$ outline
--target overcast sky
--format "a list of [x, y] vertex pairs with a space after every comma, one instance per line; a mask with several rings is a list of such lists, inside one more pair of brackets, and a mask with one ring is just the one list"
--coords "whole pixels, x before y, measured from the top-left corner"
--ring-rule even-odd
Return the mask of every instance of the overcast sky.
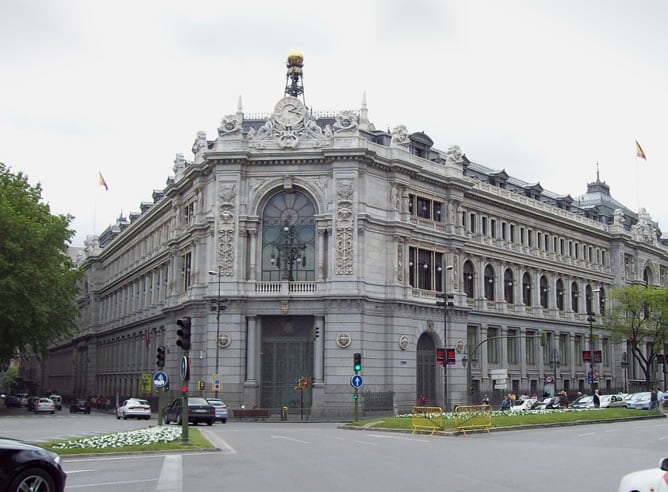
[[[661, 0], [490, 0], [264, 1], [192, 1], [0, 0], [0, 161], [43, 185], [43, 197], [54, 213], [73, 214], [74, 246], [81, 246], [87, 234], [100, 233], [120, 215], [139, 210], [141, 201], [152, 202], [152, 191], [164, 189], [176, 152], [192, 158], [190, 149], [199, 129], [212, 140], [223, 116], [235, 112], [240, 95], [245, 113], [268, 113], [284, 94], [286, 53], [297, 48], [304, 54], [305, 103], [314, 110], [358, 109], [366, 91], [370, 120], [381, 130], [405, 123], [410, 132], [425, 131], [441, 150], [458, 144], [469, 159], [560, 194], [578, 197], [596, 177], [596, 164], [614, 197], [636, 212], [642, 206], [668, 233], [668, 208], [664, 203], [668, 173], [668, 2]], [[646, 152], [647, 161], [636, 158], [636, 139]], [[98, 185], [98, 171], [105, 177], [110, 191]]]

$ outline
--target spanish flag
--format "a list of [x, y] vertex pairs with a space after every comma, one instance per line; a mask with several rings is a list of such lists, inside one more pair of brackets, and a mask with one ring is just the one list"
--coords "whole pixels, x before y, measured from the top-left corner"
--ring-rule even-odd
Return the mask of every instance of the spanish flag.
[[636, 139], [635, 144], [636, 142], [636, 146], [637, 154], [636, 152], [637, 157], [641, 158], [645, 160], [646, 160], [646, 156], [642, 148]]
[[108, 186], [101, 173], [100, 171], [99, 174], [99, 181], [98, 179], [99, 185], [104, 186], [106, 191], [108, 191]]

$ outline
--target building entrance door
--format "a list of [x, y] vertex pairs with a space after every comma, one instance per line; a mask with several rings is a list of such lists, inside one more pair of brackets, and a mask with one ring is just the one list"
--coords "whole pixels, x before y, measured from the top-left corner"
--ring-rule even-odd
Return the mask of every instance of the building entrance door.
[[[311, 386], [313, 371], [313, 350], [314, 344], [313, 334], [314, 318], [309, 316], [301, 317], [262, 317], [262, 324], [261, 397], [261, 408], [279, 409], [285, 406], [289, 407], [292, 411], [302, 411], [310, 409], [312, 400]], [[295, 389], [300, 378], [306, 378], [309, 384], [307, 388], [301, 391]]]
[[423, 394], [425, 398], [425, 404], [429, 406], [438, 406], [436, 390], [436, 350], [434, 342], [431, 336], [427, 333], [423, 333], [418, 340], [417, 349], [416, 399]]

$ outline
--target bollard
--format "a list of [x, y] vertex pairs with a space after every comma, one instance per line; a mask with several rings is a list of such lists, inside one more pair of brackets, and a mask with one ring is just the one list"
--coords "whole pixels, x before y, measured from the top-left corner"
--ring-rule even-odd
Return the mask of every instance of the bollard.
[[287, 421], [288, 419], [288, 408], [287, 406], [283, 406], [281, 410], [281, 421]]

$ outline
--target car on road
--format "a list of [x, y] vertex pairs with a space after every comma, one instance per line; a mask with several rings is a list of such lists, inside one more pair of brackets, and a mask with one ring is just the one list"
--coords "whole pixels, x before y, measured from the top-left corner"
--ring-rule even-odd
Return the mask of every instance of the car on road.
[[69, 413], [79, 413], [90, 414], [92, 405], [89, 400], [83, 399], [76, 399], [71, 401], [69, 409]]
[[561, 408], [560, 400], [560, 396], [555, 396], [551, 397], [546, 397], [542, 399], [537, 401], [532, 405], [531, 410], [539, 410], [556, 409]]
[[33, 410], [35, 414], [42, 413], [49, 413], [54, 414], [56, 409], [54, 402], [50, 399], [45, 397], [41, 397], [36, 400], [34, 404], [34, 410]]
[[222, 400], [215, 398], [206, 398], [207, 402], [214, 407], [215, 411], [216, 419], [224, 424], [227, 422], [228, 416], [228, 412], [226, 404]]
[[18, 393], [15, 395], [19, 402], [20, 406], [28, 406], [29, 400], [29, 395], [26, 393]]
[[147, 420], [151, 418], [151, 409], [150, 404], [147, 400], [136, 398], [130, 398], [132, 399], [125, 400], [121, 406], [117, 408], [116, 413], [117, 419], [125, 419], [132, 418], [145, 419]]
[[31, 396], [28, 398], [27, 411], [32, 412], [34, 411], [39, 401], [40, 397], [35, 396]]
[[531, 398], [525, 399], [517, 399], [513, 401], [510, 410], [513, 412], [528, 410], [531, 410], [533, 405], [538, 400]]
[[570, 405], [570, 408], [575, 409], [579, 409], [594, 408], [593, 397], [592, 395], [582, 395], [575, 399]]
[[9, 395], [5, 397], [5, 405], [7, 408], [14, 407], [19, 408], [21, 407], [21, 403], [19, 398], [15, 395]]
[[[211, 426], [216, 420], [216, 415], [215, 408], [206, 401], [206, 399], [199, 397], [188, 397], [188, 421], [195, 425], [201, 422]], [[182, 398], [177, 398], [169, 405], [165, 411], [164, 418], [164, 423], [176, 422], [181, 425], [184, 412], [183, 413]]]
[[610, 408], [625, 407], [626, 403], [621, 395], [617, 394], [611, 395], [604, 395], [600, 396], [600, 408]]
[[37, 446], [6, 438], [0, 438], [0, 492], [32, 491], [41, 492], [63, 492], [65, 487], [66, 474], [62, 468], [60, 457], [56, 454]]
[[57, 410], [62, 410], [62, 397], [59, 395], [55, 394], [51, 394], [48, 398], [52, 400]]
[[648, 410], [650, 405], [651, 392], [640, 392], [634, 394], [627, 400], [625, 404], [626, 408], [635, 409], [639, 409]]
[[624, 475], [621, 480], [617, 492], [651, 491], [656, 492], [664, 492], [668, 491], [668, 458], [663, 458], [659, 463], [659, 467], [634, 472]]

